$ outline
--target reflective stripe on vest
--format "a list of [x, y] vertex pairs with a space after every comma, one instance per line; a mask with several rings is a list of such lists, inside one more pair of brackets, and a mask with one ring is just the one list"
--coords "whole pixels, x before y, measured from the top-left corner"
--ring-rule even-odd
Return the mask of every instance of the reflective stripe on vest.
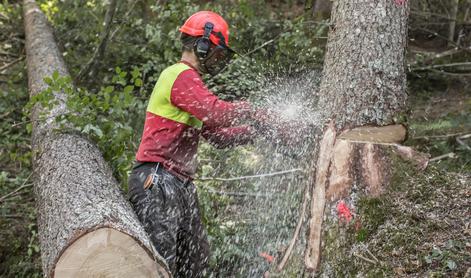
[[182, 110], [171, 103], [171, 91], [174, 83], [179, 74], [191, 68], [189, 66], [182, 63], [178, 63], [165, 69], [161, 74], [154, 88], [147, 107], [147, 111], [164, 118], [188, 125], [198, 129], [202, 127], [202, 122], [188, 112]]

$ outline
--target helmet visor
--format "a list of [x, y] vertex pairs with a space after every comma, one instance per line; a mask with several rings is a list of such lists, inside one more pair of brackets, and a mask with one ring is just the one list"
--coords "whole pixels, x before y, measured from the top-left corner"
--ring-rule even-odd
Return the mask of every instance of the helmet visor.
[[202, 61], [202, 64], [207, 72], [208, 73], [213, 76], [217, 74], [225, 68], [229, 63], [234, 54], [233, 50], [225, 46], [217, 45], [219, 46], [214, 47]]

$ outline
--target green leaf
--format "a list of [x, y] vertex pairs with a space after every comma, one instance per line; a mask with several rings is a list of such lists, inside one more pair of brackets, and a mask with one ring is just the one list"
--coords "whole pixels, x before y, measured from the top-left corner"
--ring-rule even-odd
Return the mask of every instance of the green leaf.
[[26, 129], [28, 133], [31, 133], [32, 131], [32, 123], [27, 123], [26, 125]]
[[457, 268], [457, 264], [452, 260], [448, 260], [447, 263], [447, 267], [451, 270], [453, 270]]
[[105, 86], [104, 93], [109, 94], [113, 92], [114, 90], [114, 86], [107, 86], [106, 88]]
[[53, 80], [58, 80], [59, 76], [59, 72], [56, 70], [55, 70], [52, 75]]
[[124, 93], [129, 94], [131, 93], [134, 88], [135, 87], [131, 85], [127, 85], [129, 86], [126, 86], [123, 90]]
[[136, 78], [134, 83], [137, 87], [141, 87], [143, 83], [142, 79], [138, 78]]
[[426, 263], [431, 264], [432, 262], [432, 258], [429, 256], [425, 256], [425, 258], [424, 258], [426, 262]]
[[139, 77], [140, 73], [138, 69], [136, 68], [134, 68], [131, 73], [133, 79], [135, 79]]
[[46, 77], [43, 79], [46, 84], [48, 85], [52, 85], [53, 81], [50, 77]]
[[94, 131], [96, 135], [100, 138], [104, 137], [103, 136], [103, 133], [101, 129], [97, 128], [95, 128]]

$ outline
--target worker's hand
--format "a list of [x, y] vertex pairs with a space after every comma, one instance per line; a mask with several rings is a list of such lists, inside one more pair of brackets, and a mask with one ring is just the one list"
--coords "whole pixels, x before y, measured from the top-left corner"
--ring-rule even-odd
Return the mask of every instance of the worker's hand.
[[276, 144], [293, 147], [299, 146], [305, 142], [307, 137], [312, 137], [313, 130], [309, 124], [303, 121], [297, 120], [284, 120], [276, 115], [273, 110], [263, 109], [259, 109], [252, 115], [253, 125], [258, 135], [266, 138]]
[[253, 125], [257, 131], [258, 132], [264, 134], [275, 129], [276, 121], [275, 113], [272, 111], [268, 109], [258, 109], [253, 112], [251, 116], [253, 124]]
[[310, 136], [308, 127], [306, 123], [301, 121], [295, 121], [291, 120], [291, 121], [282, 122], [277, 130], [275, 135], [278, 140], [282, 144], [286, 146], [295, 147], [301, 145], [306, 141], [306, 137]]

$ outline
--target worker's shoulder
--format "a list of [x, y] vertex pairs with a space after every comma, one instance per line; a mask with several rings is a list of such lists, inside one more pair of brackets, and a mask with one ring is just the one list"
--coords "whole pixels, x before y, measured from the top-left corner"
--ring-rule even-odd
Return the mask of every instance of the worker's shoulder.
[[184, 72], [193, 72], [194, 70], [194, 69], [187, 65], [183, 63], [176, 63], [166, 68], [161, 74], [161, 75], [170, 76], [177, 76]]

